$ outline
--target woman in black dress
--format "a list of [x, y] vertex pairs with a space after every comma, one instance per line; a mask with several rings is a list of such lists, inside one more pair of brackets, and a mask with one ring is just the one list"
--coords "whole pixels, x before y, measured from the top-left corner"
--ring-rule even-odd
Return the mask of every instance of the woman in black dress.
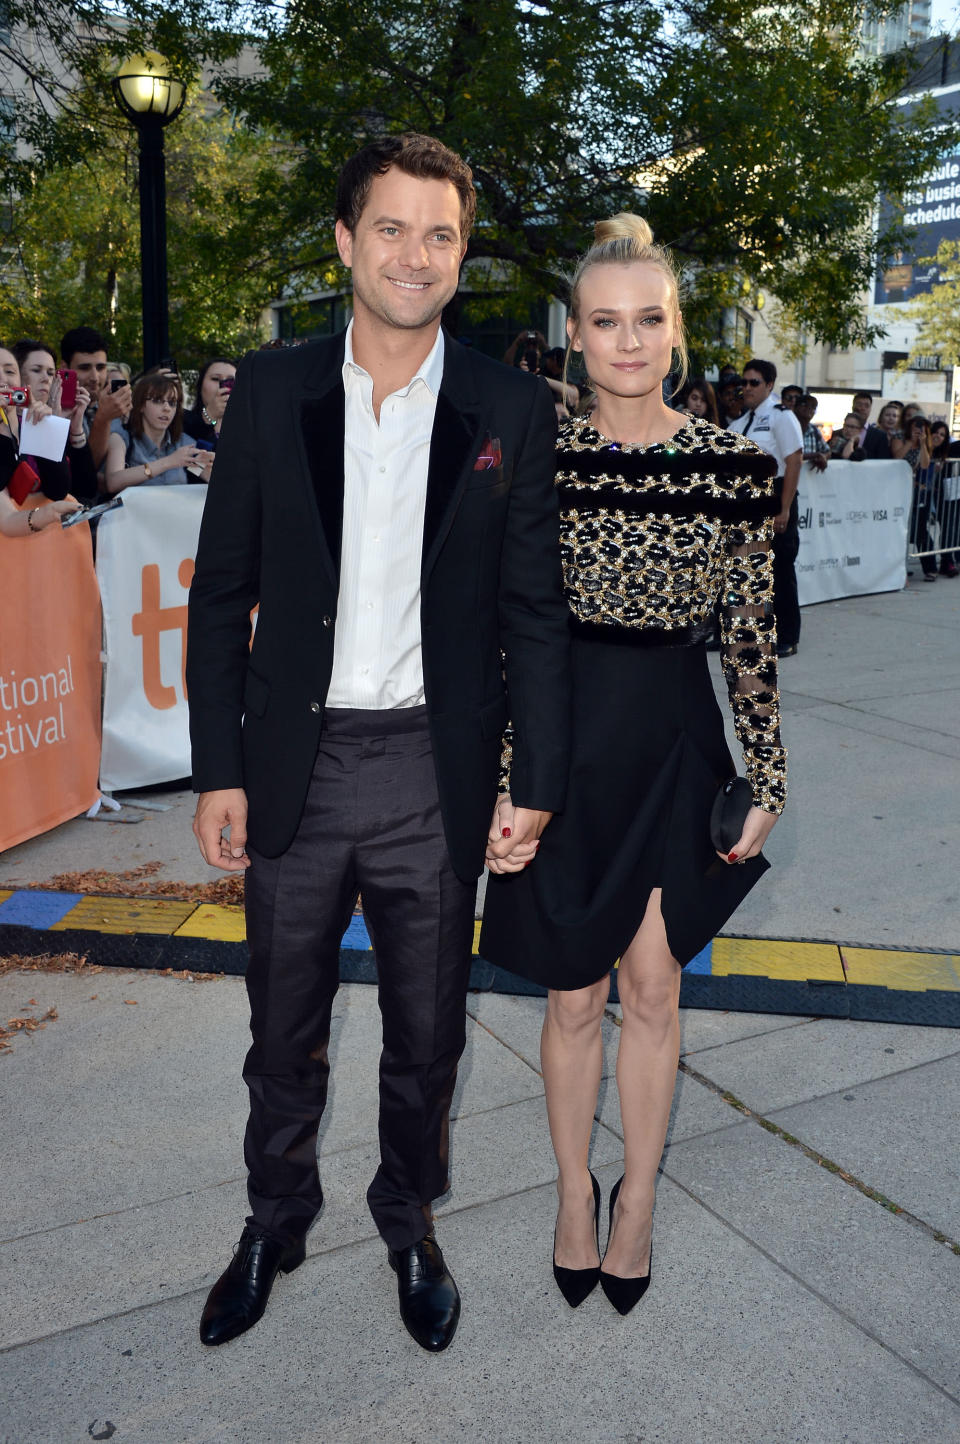
[[[668, 1122], [679, 1051], [680, 970], [712, 939], [768, 865], [760, 852], [785, 802], [785, 753], [780, 743], [772, 569], [773, 462], [752, 442], [699, 419], [680, 419], [662, 400], [662, 382], [685, 351], [675, 274], [668, 253], [655, 245], [645, 220], [622, 214], [602, 224], [574, 279], [568, 327], [571, 349], [581, 351], [598, 402], [591, 416], [562, 423], [556, 447], [562, 558], [572, 626], [573, 754], [566, 810], [548, 825], [538, 844], [517, 847], [505, 860], [489, 857], [490, 876], [480, 950], [484, 957], [549, 987], [541, 1050], [550, 1128], [559, 1168], [554, 1273], [568, 1303], [579, 1304], [599, 1279], [614, 1306], [627, 1313], [649, 1284], [654, 1187]], [[609, 993], [609, 973], [619, 957], [617, 978], [622, 1014], [617, 1074], [624, 1134], [625, 1172], [610, 1198], [610, 1232], [601, 1271], [598, 1247], [599, 1188], [588, 1169], [588, 1150], [602, 1068], [601, 1022]], [[719, 600], [722, 664], [754, 804], [729, 855], [714, 852], [708, 827], [717, 789], [734, 774], [703, 643]], [[512, 829], [512, 805], [505, 789], [490, 842]], [[504, 787], [509, 787], [509, 736], [505, 746]]]

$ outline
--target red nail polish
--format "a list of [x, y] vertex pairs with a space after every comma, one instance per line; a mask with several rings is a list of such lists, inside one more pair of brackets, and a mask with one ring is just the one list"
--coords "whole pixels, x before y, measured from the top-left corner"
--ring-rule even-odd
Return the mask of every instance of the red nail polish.
[[734, 862], [738, 859], [738, 855], [735, 851], [731, 851], [727, 856], [727, 860], [730, 862]]
[[512, 835], [512, 830], [508, 827], [504, 827], [501, 831], [501, 836], [504, 838], [510, 838]]

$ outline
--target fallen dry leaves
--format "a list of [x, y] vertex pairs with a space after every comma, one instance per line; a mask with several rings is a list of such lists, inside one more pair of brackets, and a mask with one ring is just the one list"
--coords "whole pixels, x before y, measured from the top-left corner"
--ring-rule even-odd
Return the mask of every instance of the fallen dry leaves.
[[152, 860], [132, 869], [113, 873], [95, 869], [59, 874], [45, 881], [14, 884], [19, 889], [50, 890], [116, 897], [151, 897], [240, 906], [243, 902], [243, 875], [230, 875], [213, 882], [193, 884], [156, 878], [156, 874], [164, 865], [162, 861]]
[[6, 1025], [0, 1024], [0, 1051], [9, 1049], [11, 1045], [11, 1040], [17, 1033], [31, 1033], [45, 1028], [47, 1021], [57, 1020], [58, 1014], [56, 1007], [51, 1007], [41, 1017], [16, 1017], [8, 1019]]
[[0, 974], [19, 971], [76, 973], [82, 971], [88, 975], [105, 971], [103, 965], [89, 964], [86, 957], [73, 952], [57, 954], [20, 955], [14, 954], [0, 956]]

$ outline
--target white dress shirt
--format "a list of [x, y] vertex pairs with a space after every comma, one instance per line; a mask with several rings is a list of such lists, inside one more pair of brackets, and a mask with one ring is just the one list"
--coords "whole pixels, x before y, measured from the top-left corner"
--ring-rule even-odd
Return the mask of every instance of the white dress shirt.
[[420, 617], [420, 581], [429, 453], [437, 399], [443, 374], [444, 340], [441, 329], [432, 350], [409, 383], [383, 400], [378, 424], [373, 408], [373, 379], [352, 357], [352, 320], [346, 332], [343, 377], [345, 396], [344, 459], [344, 502], [339, 596], [332, 675], [326, 701], [327, 707], [382, 710], [415, 706], [424, 702]]
[[784, 476], [786, 456], [803, 449], [803, 435], [799, 422], [792, 411], [779, 409], [772, 393], [752, 411], [748, 410], [740, 417], [728, 424], [728, 430], [747, 436], [774, 458], [777, 464], [777, 476]]

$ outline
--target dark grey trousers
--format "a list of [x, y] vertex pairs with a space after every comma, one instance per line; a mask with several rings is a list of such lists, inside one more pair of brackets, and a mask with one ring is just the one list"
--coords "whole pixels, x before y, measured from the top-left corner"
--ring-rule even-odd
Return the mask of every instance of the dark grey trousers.
[[246, 915], [250, 958], [246, 976], [253, 1041], [243, 1069], [251, 1100], [245, 1143], [251, 1221], [287, 1244], [303, 1237], [323, 1203], [316, 1153], [318, 1128], [327, 1097], [331, 1009], [339, 982], [339, 946], [360, 892], [376, 960], [383, 1031], [380, 1065], [380, 1165], [366, 1195], [375, 1222], [388, 1247], [401, 1249], [425, 1236], [431, 1201], [447, 1189], [449, 1109], [465, 1038], [465, 1004], [470, 965], [475, 889], [455, 876], [447, 855], [425, 707], [376, 712], [328, 709], [301, 825], [290, 848], [278, 858], [265, 858], [251, 848], [246, 881]]

